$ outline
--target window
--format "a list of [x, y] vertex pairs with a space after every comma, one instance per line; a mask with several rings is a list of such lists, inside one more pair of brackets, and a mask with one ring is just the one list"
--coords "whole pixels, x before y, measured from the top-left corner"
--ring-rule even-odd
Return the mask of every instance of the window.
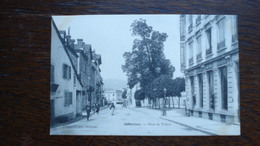
[[197, 60], [200, 60], [202, 58], [201, 45], [201, 36], [198, 36], [197, 39]]
[[218, 49], [224, 48], [225, 46], [225, 30], [224, 32], [225, 26], [225, 19], [224, 18], [222, 19], [218, 22]]
[[209, 86], [208, 90], [209, 96], [210, 109], [214, 109], [215, 108], [214, 103], [215, 105], [214, 92], [214, 81], [213, 83], [214, 80], [213, 71], [209, 71], [207, 72], [208, 78], [208, 88]]
[[227, 67], [221, 67], [220, 70], [220, 75], [221, 81], [220, 79], [221, 83], [221, 93], [222, 105], [222, 109], [227, 110], [228, 108], [228, 96], [227, 92], [228, 94], [227, 79]]
[[71, 67], [65, 64], [63, 64], [63, 78], [66, 79], [71, 79]]
[[232, 26], [232, 40], [233, 44], [235, 41], [236, 43], [238, 39], [237, 28], [237, 16], [235, 15], [233, 16], [232, 17], [232, 21], [233, 19]]
[[189, 15], [189, 24], [192, 25], [193, 23], [192, 19], [193, 19], [192, 15]]
[[207, 31], [206, 29], [206, 34], [207, 38], [206, 43], [206, 50], [207, 48], [206, 52], [207, 51], [206, 53], [207, 55], [212, 53], [211, 48], [212, 47], [211, 42], [211, 29], [210, 27]]
[[233, 21], [232, 26], [232, 33], [235, 34], [237, 33], [237, 16], [235, 14], [232, 18]]
[[193, 24], [192, 18], [193, 19], [192, 15], [189, 15], [189, 25], [188, 30], [189, 32], [192, 31], [192, 27], [194, 26], [192, 26]]
[[[180, 20], [182, 25], [185, 26], [185, 15], [181, 16]], [[185, 33], [185, 27], [181, 27], [180, 30], [180, 34], [184, 35]]]
[[196, 105], [196, 98], [194, 94], [194, 77], [192, 76], [190, 77], [191, 91], [192, 101], [193, 105], [192, 103], [193, 107]]
[[73, 82], [75, 86], [76, 84], [76, 79], [77, 81], [76, 76], [76, 74], [74, 72], [73, 78]]
[[189, 64], [192, 64], [193, 62], [193, 42], [189, 43]]
[[240, 84], [239, 75], [240, 77], [239, 68], [239, 63], [237, 62], [235, 63], [236, 69], [235, 67], [236, 72], [235, 70], [236, 74], [236, 76], [238, 91], [239, 89]]
[[65, 96], [64, 101], [64, 106], [68, 106], [72, 104], [72, 92], [65, 91], [64, 96]]
[[200, 103], [200, 107], [203, 108], [203, 75], [201, 74], [198, 75], [199, 89], [199, 95]]
[[200, 24], [201, 20], [201, 15], [198, 15], [196, 19], [196, 25]]
[[54, 65], [51, 65], [51, 83], [54, 83], [54, 72], [55, 74], [54, 69]]

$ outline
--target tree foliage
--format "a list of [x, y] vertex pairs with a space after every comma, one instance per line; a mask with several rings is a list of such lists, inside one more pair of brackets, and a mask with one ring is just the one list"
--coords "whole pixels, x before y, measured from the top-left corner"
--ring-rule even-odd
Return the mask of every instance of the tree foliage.
[[173, 80], [173, 84], [174, 94], [173, 96], [181, 97], [179, 96], [181, 96], [181, 92], [185, 91], [185, 79], [183, 78], [177, 77], [179, 78], [176, 78]]
[[166, 75], [161, 75], [161, 76], [155, 79], [149, 84], [148, 89], [147, 96], [151, 99], [159, 98], [163, 98], [164, 96], [164, 88], [167, 90], [166, 95], [168, 97], [178, 96], [179, 98], [181, 95], [181, 91], [182, 93], [185, 89], [185, 79], [180, 77], [173, 79], [170, 76]]
[[173, 95], [173, 91], [171, 84], [173, 84], [173, 81], [171, 77], [167, 75], [161, 75], [161, 76], [155, 79], [150, 83], [148, 87], [149, 89], [147, 93], [147, 96], [151, 98], [149, 99], [162, 98], [164, 97], [164, 89], [166, 89], [166, 96], [171, 96]]
[[134, 95], [134, 98], [137, 100], [144, 100], [145, 96], [145, 95], [144, 91], [140, 89], [141, 90], [137, 90]]
[[122, 98], [125, 99], [127, 98], [127, 94], [126, 96], [127, 92], [125, 89], [122, 94]]
[[172, 78], [175, 68], [171, 65], [170, 60], [166, 59], [163, 52], [164, 48], [164, 43], [168, 37], [166, 33], [160, 33], [159, 31], [155, 31], [152, 27], [147, 25], [145, 19], [140, 19], [134, 21], [131, 26], [132, 35], [138, 37], [133, 41], [132, 52], [126, 52], [122, 55], [125, 59], [125, 63], [122, 67], [122, 69], [126, 74], [128, 78], [128, 84], [131, 89], [139, 82], [141, 88], [144, 93], [148, 93], [148, 87], [151, 82], [162, 75], [166, 75]]

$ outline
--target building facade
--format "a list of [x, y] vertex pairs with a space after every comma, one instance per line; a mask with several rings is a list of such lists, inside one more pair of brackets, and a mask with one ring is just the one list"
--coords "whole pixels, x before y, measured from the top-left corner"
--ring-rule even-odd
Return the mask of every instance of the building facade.
[[104, 92], [104, 95], [106, 99], [109, 103], [116, 102], [117, 98], [117, 95], [116, 90], [108, 89], [107, 88]]
[[191, 116], [194, 116], [229, 123], [239, 122], [240, 113], [239, 106], [239, 65], [238, 44], [237, 21], [237, 16], [231, 15], [180, 15], [180, 39], [181, 71], [185, 74], [186, 106]]
[[52, 27], [51, 50], [51, 124], [58, 122], [65, 122], [69, 120], [73, 119], [77, 116], [81, 116], [85, 109], [87, 104], [97, 104], [104, 105], [99, 102], [103, 96], [103, 81], [101, 75], [101, 71], [99, 67], [101, 64], [101, 55], [96, 55], [99, 57], [95, 57], [96, 54], [92, 51], [91, 45], [85, 44], [82, 39], [77, 39], [77, 43], [75, 45], [75, 39], [71, 39], [70, 30], [68, 30], [68, 34], [61, 29], [60, 32], [52, 19]]
[[77, 75], [77, 62], [78, 56], [74, 50], [68, 46], [66, 42], [67, 36], [65, 31], [58, 31], [58, 30], [54, 22], [52, 20], [52, 27], [51, 50], [51, 84], [50, 82], [51, 88], [51, 116], [51, 124], [58, 122], [62, 122], [70, 120], [76, 117], [76, 113], [77, 113], [76, 109], [78, 108], [77, 101], [80, 100], [81, 96], [82, 95], [77, 93], [82, 91], [82, 84]]

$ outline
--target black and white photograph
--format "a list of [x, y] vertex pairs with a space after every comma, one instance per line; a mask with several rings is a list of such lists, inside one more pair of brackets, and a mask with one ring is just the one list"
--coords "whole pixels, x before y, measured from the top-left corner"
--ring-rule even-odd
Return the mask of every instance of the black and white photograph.
[[209, 136], [224, 135], [237, 136], [241, 135], [240, 122], [239, 51], [237, 19], [237, 15], [164, 14], [151, 14], [147, 15], [74, 15], [52, 16], [51, 23], [51, 48], [50, 111], [50, 135], [93, 135], [108, 136], [112, 135], [119, 136]]

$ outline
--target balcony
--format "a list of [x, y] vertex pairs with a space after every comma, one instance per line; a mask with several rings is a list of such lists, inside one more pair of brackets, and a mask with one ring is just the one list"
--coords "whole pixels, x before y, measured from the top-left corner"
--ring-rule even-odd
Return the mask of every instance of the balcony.
[[192, 26], [193, 28], [192, 23], [190, 26], [189, 24], [188, 31], [189, 32], [193, 31], [192, 30]]
[[217, 46], [217, 50], [221, 50], [225, 48], [225, 38], [224, 40], [218, 43]]
[[202, 52], [198, 53], [200, 54], [197, 54], [196, 58], [197, 60], [198, 61], [202, 59]]
[[234, 43], [238, 41], [238, 34], [236, 33], [232, 35], [232, 43]]
[[211, 47], [207, 49], [206, 50], [206, 56], [207, 56], [211, 54], [212, 54], [212, 50]]
[[189, 65], [191, 66], [193, 63], [193, 57], [189, 59]]
[[198, 16], [196, 19], [196, 25], [199, 25], [201, 22], [201, 16]]

